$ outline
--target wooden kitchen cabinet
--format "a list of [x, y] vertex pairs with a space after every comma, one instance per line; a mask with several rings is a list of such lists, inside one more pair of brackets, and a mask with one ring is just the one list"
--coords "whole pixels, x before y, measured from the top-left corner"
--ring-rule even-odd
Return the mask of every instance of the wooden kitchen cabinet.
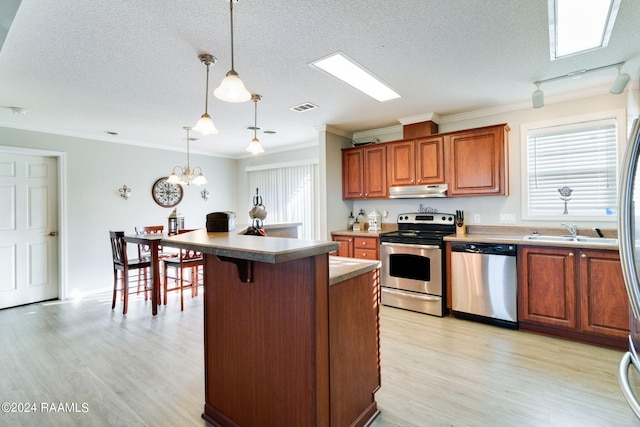
[[444, 157], [444, 139], [441, 135], [410, 140], [406, 140], [389, 143], [387, 145], [387, 160], [388, 186], [415, 185], [420, 185], [442, 183], [445, 181], [444, 167], [445, 162]]
[[581, 286], [580, 299], [580, 326], [581, 330], [618, 337], [623, 341], [626, 348], [627, 339], [629, 332], [629, 304], [622, 271], [619, 254], [615, 251], [584, 250], [580, 250], [579, 266], [579, 282]]
[[386, 169], [386, 145], [378, 144], [369, 146], [344, 149], [342, 154], [343, 194], [343, 199], [355, 199], [386, 198], [388, 195], [387, 174]]
[[465, 131], [456, 132], [445, 135], [445, 145], [448, 151], [448, 196], [509, 195], [508, 146], [508, 133], [510, 129], [508, 125], [503, 124]]
[[357, 258], [373, 260], [379, 260], [379, 238], [375, 237], [355, 237], [353, 242], [354, 244], [353, 257]]
[[520, 329], [534, 331], [621, 349], [627, 348], [627, 342], [629, 319], [628, 314], [629, 306], [621, 268], [618, 251], [559, 247], [520, 246], [518, 250], [518, 317]]
[[519, 302], [518, 319], [520, 323], [531, 322], [539, 324], [550, 325], [572, 329], [576, 328], [576, 299], [575, 266], [574, 258], [576, 250], [568, 248], [520, 247], [518, 261], [518, 286]]
[[334, 255], [338, 256], [374, 260], [379, 260], [379, 248], [380, 242], [378, 236], [357, 236], [352, 232], [349, 234], [339, 234], [339, 232], [332, 232], [332, 241], [340, 242], [340, 246], [338, 250]]
[[336, 235], [332, 236], [332, 240], [341, 244], [335, 254], [332, 255], [344, 257], [353, 257], [353, 237], [349, 236]]

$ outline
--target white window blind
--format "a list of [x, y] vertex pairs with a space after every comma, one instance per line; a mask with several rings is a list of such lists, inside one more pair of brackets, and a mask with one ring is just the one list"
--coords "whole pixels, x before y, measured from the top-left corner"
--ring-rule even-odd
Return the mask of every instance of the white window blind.
[[300, 238], [310, 240], [319, 239], [320, 231], [317, 211], [319, 204], [318, 171], [318, 164], [309, 164], [248, 171], [248, 182], [250, 190], [254, 195], [257, 187], [267, 211], [266, 224], [297, 222], [302, 223]]
[[527, 129], [527, 204], [526, 211], [529, 216], [540, 217], [566, 216], [571, 217], [615, 217], [617, 198], [617, 156], [618, 136], [615, 116], [544, 127]]

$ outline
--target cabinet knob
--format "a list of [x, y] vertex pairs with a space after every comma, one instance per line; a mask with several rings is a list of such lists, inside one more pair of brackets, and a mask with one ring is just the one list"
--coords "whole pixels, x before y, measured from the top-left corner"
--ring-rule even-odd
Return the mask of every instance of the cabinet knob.
[[573, 257], [574, 255], [573, 251], [572, 253], [571, 251], [568, 255], [569, 257]]
[[582, 255], [581, 253], [581, 258], [587, 258], [587, 255], [583, 253]]

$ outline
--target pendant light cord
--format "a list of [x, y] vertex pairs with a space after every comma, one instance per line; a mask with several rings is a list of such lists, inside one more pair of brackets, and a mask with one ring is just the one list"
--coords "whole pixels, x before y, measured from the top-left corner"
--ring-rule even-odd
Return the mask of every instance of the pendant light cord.
[[230, 6], [230, 20], [231, 40], [231, 70], [235, 72], [234, 65], [234, 51], [233, 20], [233, 1], [235, 0], [229, 0]]
[[205, 63], [206, 67], [206, 83], [205, 102], [205, 114], [208, 115], [208, 97], [209, 77], [209, 70], [210, 62], [208, 59]]
[[191, 173], [190, 168], [190, 143], [189, 132], [190, 128], [186, 128], [187, 136], [187, 173], [189, 174]]
[[256, 96], [254, 99], [255, 106], [254, 119], [254, 139], [257, 139], [257, 104], [259, 99]]

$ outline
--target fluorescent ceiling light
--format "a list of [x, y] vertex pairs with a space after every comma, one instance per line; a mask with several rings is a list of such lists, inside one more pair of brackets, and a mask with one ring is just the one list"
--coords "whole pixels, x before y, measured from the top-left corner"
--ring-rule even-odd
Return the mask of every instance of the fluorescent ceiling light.
[[385, 84], [341, 52], [338, 52], [318, 60], [310, 64], [326, 72], [381, 102], [398, 98], [401, 96]]
[[551, 50], [551, 60], [578, 53], [607, 46], [620, 4], [620, 0], [548, 0], [549, 25]]

